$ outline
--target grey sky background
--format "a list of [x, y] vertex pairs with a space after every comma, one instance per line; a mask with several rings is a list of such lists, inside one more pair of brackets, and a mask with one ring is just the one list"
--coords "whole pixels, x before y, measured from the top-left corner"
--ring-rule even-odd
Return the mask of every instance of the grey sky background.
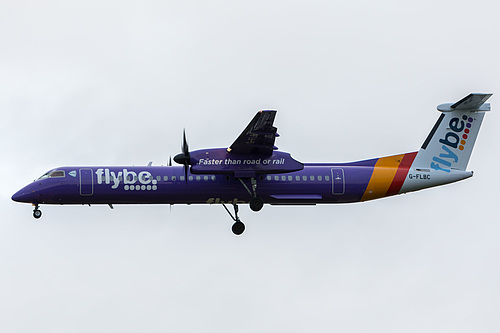
[[[4, 1], [0, 3], [0, 150], [1, 162], [0, 285], [0, 331], [5, 332], [304, 332], [499, 332], [500, 299], [498, 178], [499, 68], [499, 5], [492, 1], [420, 1], [416, 3], [383, 0], [338, 2], [322, 1], [182, 1]], [[437, 118], [436, 104], [456, 101], [471, 92], [492, 92], [492, 111], [486, 117], [468, 168], [476, 172], [472, 179], [443, 187], [360, 204], [301, 207], [266, 206], [258, 214], [243, 206], [239, 212], [248, 229], [241, 238], [231, 235], [231, 220], [221, 206], [116, 206], [114, 210], [98, 206], [42, 206], [43, 219], [34, 221], [31, 206], [11, 202], [12, 193], [53, 167], [69, 165], [128, 165], [165, 164], [169, 156], [179, 153], [183, 127], [192, 149], [229, 146], [259, 109], [277, 109], [278, 147], [304, 162], [337, 162], [357, 160], [418, 150]]]

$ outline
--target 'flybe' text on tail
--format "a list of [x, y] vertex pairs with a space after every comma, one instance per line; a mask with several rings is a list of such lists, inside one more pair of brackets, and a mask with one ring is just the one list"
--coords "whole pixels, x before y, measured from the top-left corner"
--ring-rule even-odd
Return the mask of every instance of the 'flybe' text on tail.
[[466, 170], [467, 165], [483, 119], [485, 111], [490, 111], [490, 103], [485, 103], [492, 94], [476, 94], [472, 93], [454, 104], [448, 103], [439, 105], [438, 108], [442, 113], [419, 151], [412, 166], [412, 167], [430, 169], [446, 173], [450, 173], [451, 170]]

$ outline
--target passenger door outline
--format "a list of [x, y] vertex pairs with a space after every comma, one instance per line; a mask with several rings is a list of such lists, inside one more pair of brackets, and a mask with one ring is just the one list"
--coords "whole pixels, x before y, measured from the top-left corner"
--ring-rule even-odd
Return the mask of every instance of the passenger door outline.
[[344, 172], [343, 168], [333, 168], [331, 169], [332, 177], [332, 193], [335, 195], [343, 195], [345, 192], [345, 179]]
[[80, 191], [80, 195], [83, 196], [92, 196], [93, 194], [93, 170], [90, 168], [82, 168], [80, 169], [79, 169]]

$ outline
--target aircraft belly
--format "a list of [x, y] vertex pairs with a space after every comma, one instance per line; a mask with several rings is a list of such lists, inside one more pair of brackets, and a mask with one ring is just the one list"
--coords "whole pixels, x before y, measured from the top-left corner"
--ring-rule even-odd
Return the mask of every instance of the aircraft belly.
[[249, 202], [251, 198], [247, 191], [243, 187], [240, 183], [233, 180], [226, 183], [216, 181], [212, 182], [194, 181], [158, 182], [154, 188], [143, 187], [142, 185], [133, 189], [118, 188], [114, 190], [108, 188], [100, 190], [99, 187], [92, 198], [88, 198], [82, 199], [95, 203], [105, 204], [109, 203], [124, 204], [205, 204], [229, 202], [236, 202], [240, 203]]

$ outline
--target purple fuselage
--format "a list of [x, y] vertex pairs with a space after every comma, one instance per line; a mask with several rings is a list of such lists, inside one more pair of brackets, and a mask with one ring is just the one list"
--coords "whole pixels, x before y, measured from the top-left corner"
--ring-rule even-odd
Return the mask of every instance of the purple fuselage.
[[[225, 174], [193, 174], [189, 172], [186, 181], [183, 166], [146, 166], [142, 167], [118, 166], [91, 166], [89, 167], [63, 167], [52, 170], [52, 176], [39, 179], [23, 188], [13, 196], [13, 200], [38, 204], [179, 204], [246, 203], [252, 199], [250, 178], [238, 178]], [[260, 174], [255, 177], [257, 186], [256, 191], [259, 197], [267, 204], [297, 204], [344, 203], [360, 201], [372, 175], [374, 166], [378, 159], [344, 164], [305, 164], [302, 170], [293, 172], [274, 174]]]

